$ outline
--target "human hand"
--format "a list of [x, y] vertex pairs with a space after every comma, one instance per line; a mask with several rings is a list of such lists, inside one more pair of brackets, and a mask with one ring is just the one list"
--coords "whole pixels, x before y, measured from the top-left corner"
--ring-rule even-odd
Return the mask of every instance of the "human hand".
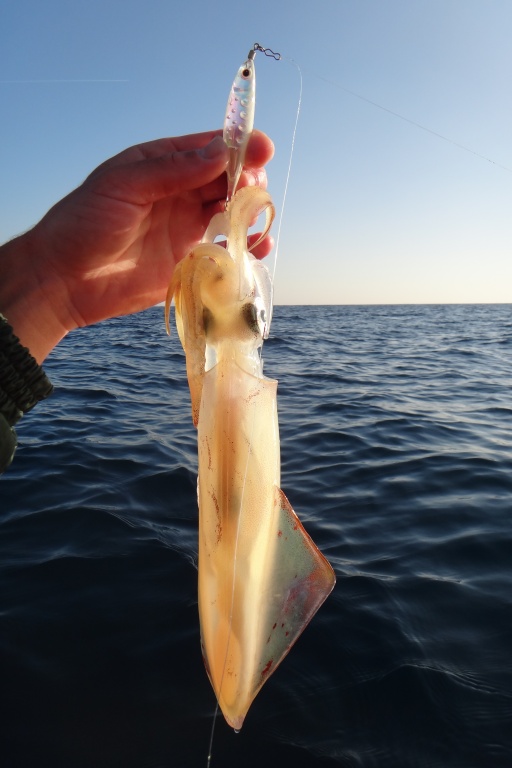
[[[0, 266], [2, 277], [0, 288], [0, 309], [39, 363], [69, 330], [115, 316], [140, 311], [163, 300], [175, 265], [201, 238], [212, 216], [224, 203], [226, 192], [225, 168], [227, 161], [227, 151], [219, 130], [176, 138], [157, 140], [129, 148], [102, 164], [75, 190], [54, 206], [33, 229], [0, 249]], [[263, 166], [272, 158], [273, 146], [267, 136], [255, 130], [248, 145], [241, 184], [267, 184]], [[267, 237], [255, 252], [261, 258], [272, 246]]]

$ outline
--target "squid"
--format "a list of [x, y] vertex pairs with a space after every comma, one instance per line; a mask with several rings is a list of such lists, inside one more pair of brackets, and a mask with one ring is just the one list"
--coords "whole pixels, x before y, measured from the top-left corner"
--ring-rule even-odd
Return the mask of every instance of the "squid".
[[[333, 569], [306, 532], [280, 486], [280, 447], [276, 397], [278, 381], [264, 376], [261, 352], [263, 340], [268, 337], [272, 305], [272, 287], [268, 269], [250, 253], [247, 242], [247, 230], [256, 218], [265, 213], [265, 224], [258, 243], [266, 236], [275, 215], [270, 193], [258, 187], [244, 187], [234, 192], [243, 160], [234, 152], [231, 176], [228, 165], [228, 199], [225, 210], [213, 216], [202, 241], [177, 265], [168, 289], [165, 312], [168, 333], [170, 304], [174, 298], [177, 331], [185, 353], [193, 422], [197, 428], [199, 532], [198, 553], [198, 592], [201, 644], [206, 670], [225, 720], [238, 732], [252, 702], [334, 587], [335, 578]], [[254, 71], [251, 56], [238, 71]], [[224, 237], [226, 248], [215, 241]]]

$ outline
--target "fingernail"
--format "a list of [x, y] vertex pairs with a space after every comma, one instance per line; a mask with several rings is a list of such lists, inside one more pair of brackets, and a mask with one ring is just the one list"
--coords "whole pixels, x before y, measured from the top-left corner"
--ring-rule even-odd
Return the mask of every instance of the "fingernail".
[[200, 153], [204, 159], [214, 159], [225, 153], [227, 148], [222, 136], [218, 135], [199, 151], [199, 155]]
[[248, 186], [260, 186], [260, 176], [259, 172], [253, 169], [246, 169], [245, 172], [248, 178]]

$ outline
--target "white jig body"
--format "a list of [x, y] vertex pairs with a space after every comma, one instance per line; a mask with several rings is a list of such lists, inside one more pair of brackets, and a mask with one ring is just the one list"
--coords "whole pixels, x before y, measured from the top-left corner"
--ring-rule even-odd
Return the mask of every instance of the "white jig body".
[[225, 116], [223, 136], [229, 150], [229, 157], [227, 169], [228, 186], [227, 193], [227, 203], [231, 200], [237, 186], [243, 166], [247, 145], [253, 129], [255, 108], [256, 73], [253, 59], [256, 52], [253, 48], [249, 53], [248, 59], [242, 64], [237, 73], [230, 92]]

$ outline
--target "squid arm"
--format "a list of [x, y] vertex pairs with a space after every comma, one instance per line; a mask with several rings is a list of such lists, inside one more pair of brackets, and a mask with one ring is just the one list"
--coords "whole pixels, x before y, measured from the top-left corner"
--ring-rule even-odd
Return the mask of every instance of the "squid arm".
[[[174, 296], [178, 331], [185, 350], [194, 424], [198, 427], [199, 577], [199, 607], [202, 649], [208, 675], [227, 723], [239, 730], [251, 703], [331, 591], [335, 582], [334, 572], [302, 526], [280, 486], [280, 454], [276, 399], [277, 381], [263, 377], [259, 348], [268, 332], [271, 307], [271, 285], [267, 269], [247, 250], [247, 227], [265, 209], [267, 213], [266, 232], [270, 226], [274, 209], [268, 192], [256, 187], [244, 187], [236, 193], [223, 213], [214, 216], [203, 241], [178, 266], [168, 291], [165, 317]], [[227, 238], [227, 249], [211, 242], [221, 234]]]

